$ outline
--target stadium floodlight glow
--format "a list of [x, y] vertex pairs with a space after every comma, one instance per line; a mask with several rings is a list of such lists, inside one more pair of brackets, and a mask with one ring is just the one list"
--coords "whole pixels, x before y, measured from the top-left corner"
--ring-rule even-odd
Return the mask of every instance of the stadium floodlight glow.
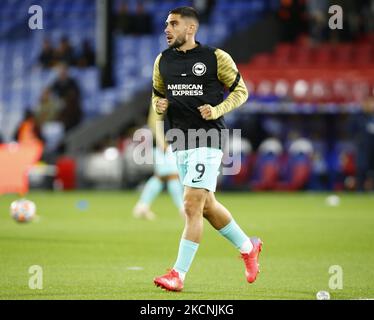
[[119, 155], [119, 152], [117, 148], [113, 147], [108, 147], [104, 152], [104, 158], [109, 161], [113, 161], [118, 159]]

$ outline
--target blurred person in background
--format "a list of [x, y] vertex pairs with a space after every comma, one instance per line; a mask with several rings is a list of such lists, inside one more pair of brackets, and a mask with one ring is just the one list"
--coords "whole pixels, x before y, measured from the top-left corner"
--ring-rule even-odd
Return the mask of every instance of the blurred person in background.
[[43, 140], [41, 135], [40, 128], [37, 123], [34, 113], [29, 109], [25, 109], [24, 117], [19, 126], [16, 130], [15, 139], [16, 139], [18, 143], [23, 144], [21, 143], [32, 144], [43, 144]]
[[334, 41], [348, 41], [357, 40], [359, 37], [368, 32], [372, 32], [374, 29], [374, 0], [330, 0], [330, 5], [338, 5], [342, 8], [343, 12], [343, 30], [331, 30], [331, 39]]
[[208, 23], [212, 11], [215, 5], [216, 1], [217, 0], [193, 0], [193, 7], [199, 12], [200, 16], [200, 22], [203, 23]]
[[95, 64], [95, 53], [92, 47], [90, 42], [87, 39], [82, 42], [80, 54], [78, 56], [76, 61], [76, 65], [83, 68], [86, 67], [94, 66]]
[[341, 7], [343, 11], [343, 30], [330, 30], [330, 37], [333, 42], [339, 42], [350, 41], [354, 40], [356, 35], [358, 34], [360, 17], [359, 19], [359, 8], [361, 4], [359, 4], [360, 0], [333, 0], [329, 1], [329, 6], [336, 5]]
[[117, 13], [116, 21], [117, 29], [121, 32], [125, 34], [148, 34], [152, 33], [152, 18], [150, 14], [145, 10], [144, 5], [139, 1], [136, 6], [136, 12], [130, 12], [127, 3], [121, 3]]
[[65, 36], [63, 36], [60, 41], [58, 46], [54, 51], [54, 60], [58, 63], [64, 63], [68, 65], [72, 65], [74, 62], [74, 51], [70, 43], [69, 39]]
[[60, 64], [58, 67], [58, 74], [57, 78], [53, 84], [51, 85], [50, 89], [62, 102], [62, 106], [58, 116], [58, 120], [64, 124], [65, 131], [68, 131], [74, 127], [79, 124], [82, 118], [82, 112], [80, 102], [80, 90], [78, 85], [76, 81], [69, 75], [67, 66], [64, 64]]
[[[312, 42], [315, 44], [328, 40], [335, 42], [341, 42], [357, 40], [361, 33], [366, 32], [370, 30], [370, 22], [373, 18], [372, 13], [374, 1], [370, 0], [308, 0], [306, 4], [308, 14], [309, 30]], [[329, 7], [336, 5], [341, 6], [343, 13], [343, 29], [339, 29], [333, 30], [328, 27], [329, 18], [332, 16], [329, 12]]]
[[[89, 67], [95, 65], [95, 52], [91, 44], [87, 39], [82, 42], [80, 48], [76, 50], [72, 47], [68, 38], [65, 36], [61, 38], [58, 48], [53, 47], [48, 37], [43, 40], [42, 49], [38, 59], [39, 64], [44, 68], [51, 68], [57, 65], [62, 63], [68, 66], [77, 66], [81, 68]], [[78, 54], [75, 53], [77, 50]]]
[[49, 39], [47, 38], [43, 39], [42, 50], [39, 56], [39, 60], [38, 58], [40, 64], [43, 68], [47, 68], [52, 67], [55, 61], [54, 58], [54, 49]]
[[150, 208], [155, 199], [162, 191], [165, 183], [169, 193], [171, 196], [182, 217], [184, 217], [183, 198], [183, 187], [179, 180], [178, 172], [175, 155], [173, 153], [170, 145], [166, 143], [163, 130], [157, 125], [156, 121], [162, 121], [164, 117], [157, 115], [152, 106], [150, 107], [148, 119], [148, 126], [152, 131], [155, 141], [155, 146], [153, 149], [153, 158], [154, 172], [153, 176], [148, 179], [141, 194], [140, 198], [133, 211], [134, 218], [144, 218], [152, 221], [155, 217], [155, 214]]
[[45, 88], [42, 93], [40, 97], [39, 103], [36, 108], [35, 111], [35, 116], [38, 126], [41, 128], [46, 122], [55, 121], [58, 119], [58, 113], [60, 109], [60, 106], [58, 102], [53, 96], [51, 91], [50, 88]]
[[121, 3], [116, 17], [116, 25], [118, 30], [124, 34], [131, 34], [133, 31], [133, 17], [129, 11], [128, 6], [126, 3]]
[[70, 90], [66, 95], [63, 100], [63, 107], [59, 113], [58, 120], [62, 122], [64, 126], [66, 132], [77, 126], [81, 122], [82, 118], [82, 112], [80, 102], [80, 97], [79, 93], [74, 92], [76, 91]]
[[152, 33], [152, 19], [151, 15], [147, 12], [146, 12], [142, 3], [138, 1], [136, 9], [136, 13], [133, 15], [134, 31], [135, 34], [148, 34]]
[[72, 78], [69, 74], [68, 66], [65, 64], [59, 64], [57, 68], [57, 78], [52, 84], [50, 88], [53, 93], [54, 94], [59, 98], [63, 98], [67, 97], [70, 92], [75, 93], [73, 94], [78, 95], [80, 94], [78, 85], [75, 79]]
[[43, 157], [47, 162], [53, 162], [58, 152], [57, 152], [64, 135], [64, 125], [61, 121], [60, 113], [62, 109], [63, 105], [63, 100], [57, 98], [52, 94], [51, 89], [47, 87], [43, 91], [41, 95], [39, 103], [36, 107], [35, 112], [35, 117], [42, 136], [45, 142], [45, 145]]
[[309, 27], [309, 31], [311, 39], [314, 44], [317, 44], [326, 40], [328, 32], [328, 14], [329, 4], [328, 0], [309, 0], [306, 4], [308, 16]]

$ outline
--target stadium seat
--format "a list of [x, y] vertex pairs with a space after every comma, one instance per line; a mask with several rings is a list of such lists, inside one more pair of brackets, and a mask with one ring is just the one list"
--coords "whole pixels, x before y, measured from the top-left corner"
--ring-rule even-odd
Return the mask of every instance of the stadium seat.
[[255, 191], [268, 190], [275, 190], [280, 174], [280, 161], [283, 150], [282, 146], [278, 140], [274, 138], [270, 138], [263, 141], [259, 147], [253, 169], [254, 175], [250, 183], [250, 188]]
[[315, 57], [314, 58], [314, 63], [316, 67], [324, 68], [328, 67], [333, 63], [335, 54], [335, 51], [331, 45], [327, 44], [323, 45], [321, 45], [317, 48], [316, 49], [314, 53]]

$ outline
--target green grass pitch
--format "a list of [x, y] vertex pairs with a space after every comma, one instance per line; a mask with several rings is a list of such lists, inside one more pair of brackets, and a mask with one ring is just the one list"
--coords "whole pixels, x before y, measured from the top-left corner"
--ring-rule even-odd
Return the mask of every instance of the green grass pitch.
[[[163, 193], [152, 206], [158, 216], [155, 221], [135, 220], [130, 214], [139, 194], [134, 192], [108, 192], [77, 192], [65, 193], [33, 192], [27, 197], [36, 203], [40, 219], [28, 224], [19, 224], [9, 217], [9, 204], [16, 196], [0, 196], [0, 299], [314, 299], [319, 290], [329, 290], [332, 299], [361, 299], [374, 298], [374, 196], [362, 194], [340, 194], [341, 202], [338, 207], [328, 207], [325, 202], [326, 194], [303, 193], [291, 194], [218, 193], [217, 198], [230, 209], [237, 221], [249, 235], [258, 235], [263, 239], [264, 245], [260, 260], [261, 272], [255, 284], [245, 283], [244, 266], [237, 251], [206, 222], [203, 239], [191, 269], [187, 276], [184, 291], [180, 293], [172, 293], [163, 291], [153, 285], [153, 277], [164, 273], [168, 267], [172, 267], [177, 253], [183, 222], [168, 195]], [[343, 288], [335, 290], [329, 289], [329, 267], [338, 264], [343, 269]], [[40, 265], [43, 271], [43, 289], [29, 289], [29, 267], [33, 265]], [[87, 208], [78, 208], [77, 203], [82, 200], [87, 201]]]

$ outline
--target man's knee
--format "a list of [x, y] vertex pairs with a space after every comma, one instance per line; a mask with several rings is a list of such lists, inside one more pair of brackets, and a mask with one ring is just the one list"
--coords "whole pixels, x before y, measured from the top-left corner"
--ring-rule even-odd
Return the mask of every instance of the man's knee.
[[216, 204], [216, 200], [213, 193], [211, 192], [210, 191], [206, 198], [203, 209], [203, 216], [206, 218], [210, 216], [214, 210]]
[[205, 200], [206, 202], [207, 195], [207, 191], [202, 189], [194, 189], [190, 188], [192, 189], [187, 189], [184, 196], [184, 207], [185, 213], [188, 217], [192, 217], [201, 215], [203, 211]]

